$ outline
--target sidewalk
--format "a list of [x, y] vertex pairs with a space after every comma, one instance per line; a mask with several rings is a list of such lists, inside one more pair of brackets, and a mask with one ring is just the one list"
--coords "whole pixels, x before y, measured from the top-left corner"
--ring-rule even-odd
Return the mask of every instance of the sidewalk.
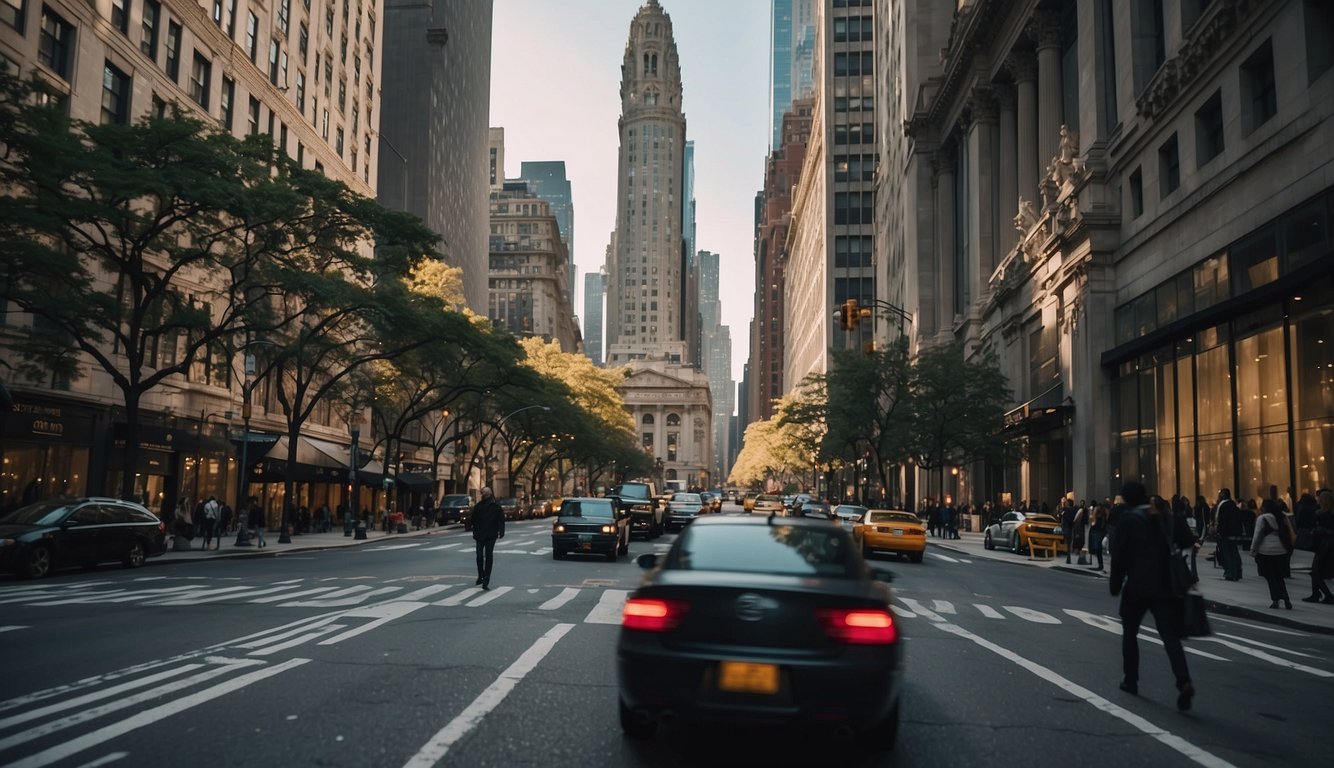
[[259, 548], [252, 534], [249, 546], [236, 546], [236, 533], [223, 537], [220, 546], [206, 550], [201, 549], [202, 538], [197, 537], [193, 540], [189, 551], [172, 551], [170, 537], [168, 541], [168, 551], [162, 555], [147, 559], [146, 564], [172, 564], [176, 563], [261, 557], [272, 557], [295, 552], [322, 550], [373, 544], [383, 544], [410, 540], [420, 537], [462, 531], [462, 525], [454, 524], [413, 531], [410, 527], [408, 533], [387, 533], [380, 530], [367, 530], [366, 539], [356, 539], [354, 534], [346, 537], [341, 526], [328, 533], [314, 533], [292, 534], [290, 543], [278, 543], [279, 532], [275, 530], [265, 531], [266, 546]]
[[[1270, 609], [1267, 583], [1257, 575], [1253, 558], [1243, 552], [1243, 579], [1237, 582], [1223, 580], [1222, 571], [1204, 557], [1213, 551], [1213, 543], [1208, 541], [1198, 553], [1197, 564], [1200, 580], [1198, 586], [1212, 612], [1241, 617], [1323, 634], [1334, 634], [1334, 605], [1305, 603], [1300, 600], [1310, 594], [1309, 576], [1313, 553], [1295, 549], [1291, 563], [1292, 577], [1287, 580], [1288, 590], [1293, 602], [1293, 609]], [[1091, 569], [1089, 565], [1077, 565], [1077, 554], [1068, 565], [1063, 554], [1053, 559], [1030, 559], [1028, 555], [1017, 555], [1005, 550], [985, 550], [981, 533], [961, 532], [958, 540], [928, 538], [928, 544], [937, 548], [965, 555], [970, 558], [1003, 561], [1022, 566], [1067, 572], [1105, 580], [1110, 569], [1110, 559], [1104, 555], [1104, 565], [1107, 571], [1100, 573]], [[1097, 561], [1090, 556], [1090, 564]]]

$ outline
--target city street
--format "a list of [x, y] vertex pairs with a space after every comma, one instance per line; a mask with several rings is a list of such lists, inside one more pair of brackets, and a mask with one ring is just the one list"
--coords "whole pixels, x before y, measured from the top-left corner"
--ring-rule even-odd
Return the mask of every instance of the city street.
[[1188, 656], [1198, 693], [1190, 713], [1178, 713], [1168, 664], [1150, 629], [1143, 634], [1140, 697], [1120, 692], [1119, 626], [1105, 580], [1055, 569], [1026, 567], [931, 543], [922, 565], [878, 558], [874, 565], [894, 571], [899, 614], [908, 646], [903, 716], [898, 746], [891, 755], [858, 756], [831, 742], [762, 730], [676, 728], [645, 744], [623, 738], [616, 720], [615, 648], [621, 603], [640, 578], [634, 556], [667, 548], [674, 537], [632, 542], [629, 558], [551, 560], [548, 520], [511, 522], [497, 548], [491, 591], [476, 588], [471, 537], [456, 527], [323, 549], [292, 548], [267, 557], [167, 556], [140, 570], [65, 571], [39, 583], [0, 578], [0, 650], [7, 662], [0, 688], [0, 764], [19, 766], [135, 765], [488, 766], [861, 765], [957, 766], [996, 764], [1111, 766], [1144, 765], [1324, 766], [1328, 753], [1326, 721], [1334, 659], [1334, 636], [1214, 613], [1214, 637], [1188, 642]]

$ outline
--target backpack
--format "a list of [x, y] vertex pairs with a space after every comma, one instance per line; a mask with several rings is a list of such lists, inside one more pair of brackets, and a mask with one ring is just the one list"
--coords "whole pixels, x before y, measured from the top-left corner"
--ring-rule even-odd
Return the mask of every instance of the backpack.
[[1293, 552], [1294, 546], [1292, 533], [1286, 520], [1286, 516], [1280, 513], [1276, 517], [1276, 522], [1279, 539], [1285, 550], [1289, 553]]

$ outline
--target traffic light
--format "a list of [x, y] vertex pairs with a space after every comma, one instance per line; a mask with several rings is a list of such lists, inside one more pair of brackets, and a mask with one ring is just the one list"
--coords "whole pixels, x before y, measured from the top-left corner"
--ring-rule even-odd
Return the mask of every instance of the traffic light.
[[856, 299], [847, 299], [844, 303], [840, 311], [841, 328], [846, 331], [851, 331], [856, 329], [860, 317]]

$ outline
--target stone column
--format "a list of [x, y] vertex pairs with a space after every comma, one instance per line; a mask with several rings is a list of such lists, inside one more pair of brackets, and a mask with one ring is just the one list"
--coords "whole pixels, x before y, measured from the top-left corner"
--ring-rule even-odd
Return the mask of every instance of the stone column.
[[952, 334], [955, 311], [954, 305], [955, 189], [954, 154], [957, 148], [951, 143], [946, 143], [937, 150], [933, 164], [936, 177], [936, 201], [938, 236], [935, 307], [937, 335], [941, 339], [948, 339]]
[[1012, 250], [1017, 241], [1018, 234], [1013, 225], [1013, 219], [1017, 212], [1017, 199], [1019, 192], [1017, 177], [1018, 169], [1017, 146], [1016, 102], [1014, 89], [1004, 86], [1000, 86], [995, 89], [999, 111], [997, 159], [998, 163], [998, 207], [996, 255], [999, 260]]
[[1006, 61], [1006, 66], [1015, 80], [1016, 120], [1016, 140], [1017, 196], [1029, 201], [1037, 200], [1039, 193], [1037, 180], [1041, 170], [1038, 159], [1037, 104], [1036, 86], [1037, 72], [1036, 60], [1032, 53], [1024, 51], [1011, 54]]
[[1030, 32], [1037, 42], [1038, 96], [1038, 158], [1042, 174], [1045, 168], [1059, 152], [1060, 130], [1062, 121], [1061, 26], [1059, 17], [1055, 12], [1041, 11], [1035, 13]]
[[[968, 196], [971, 215], [967, 225], [970, 229], [968, 261], [971, 284], [967, 293], [973, 303], [979, 302], [988, 295], [989, 279], [996, 266], [996, 239], [997, 201], [995, 192], [997, 176], [996, 147], [997, 107], [990, 88], [975, 86], [968, 100], [972, 122], [967, 131], [969, 178]], [[970, 308], [959, 308], [955, 311], [967, 312]]]

